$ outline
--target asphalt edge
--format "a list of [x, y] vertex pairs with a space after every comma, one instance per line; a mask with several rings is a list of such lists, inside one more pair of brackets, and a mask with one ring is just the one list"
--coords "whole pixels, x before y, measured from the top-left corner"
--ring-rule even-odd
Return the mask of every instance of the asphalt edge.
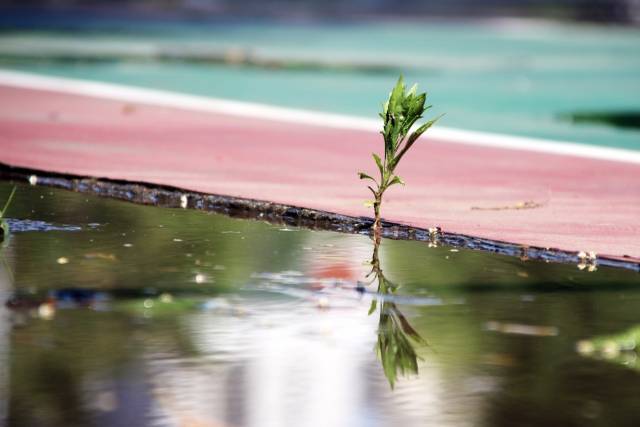
[[[58, 188], [145, 205], [169, 208], [185, 208], [223, 214], [231, 217], [266, 221], [272, 223], [353, 234], [371, 235], [372, 217], [356, 217], [319, 210], [261, 200], [206, 193], [165, 185], [51, 172], [8, 165], [0, 162], [0, 180]], [[443, 244], [451, 247], [485, 251], [519, 258], [523, 261], [532, 260], [569, 264], [591, 270], [599, 266], [625, 269], [640, 272], [640, 259], [626, 256], [622, 257], [603, 256], [565, 250], [525, 245], [448, 232], [438, 227], [426, 229], [383, 220], [383, 238], [398, 240], [413, 240], [435, 245]]]

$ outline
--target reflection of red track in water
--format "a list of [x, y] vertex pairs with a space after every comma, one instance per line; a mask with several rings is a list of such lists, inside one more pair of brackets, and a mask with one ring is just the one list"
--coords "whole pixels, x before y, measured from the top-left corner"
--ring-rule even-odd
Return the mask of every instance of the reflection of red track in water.
[[[370, 152], [380, 150], [380, 136], [373, 132], [337, 129], [151, 106], [132, 105], [117, 101], [58, 93], [0, 86], [0, 161], [12, 165], [51, 171], [171, 185], [206, 192], [267, 200], [354, 215], [371, 215], [361, 202], [369, 196], [364, 184], [356, 178], [356, 170], [374, 171]], [[398, 171], [409, 185], [390, 189], [382, 213], [387, 219], [424, 227], [441, 226], [444, 230], [517, 243], [640, 258], [640, 165], [568, 156], [439, 142], [427, 136], [403, 162]]]

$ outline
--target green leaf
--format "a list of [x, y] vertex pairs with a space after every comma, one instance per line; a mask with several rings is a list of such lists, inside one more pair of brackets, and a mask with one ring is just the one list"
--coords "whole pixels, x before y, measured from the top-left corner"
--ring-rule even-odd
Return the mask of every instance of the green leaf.
[[394, 176], [392, 180], [390, 181], [389, 186], [396, 184], [400, 184], [405, 185], [405, 183], [398, 175]]
[[371, 303], [370, 308], [368, 312], [368, 315], [370, 315], [376, 310], [377, 306], [377, 299], [373, 299]]
[[441, 118], [445, 114], [441, 114], [441, 115], [427, 122], [422, 125], [415, 131], [411, 134], [407, 142], [408, 145], [412, 145], [420, 136]]
[[407, 96], [410, 97], [415, 96], [417, 89], [418, 86], [417, 83], [413, 85], [412, 86], [407, 93]]
[[372, 153], [372, 155], [377, 166], [380, 172], [381, 176], [385, 175], [384, 174], [384, 169], [383, 164], [381, 159], [376, 153]]
[[6, 212], [6, 211], [10, 205], [11, 202], [16, 190], [16, 186], [14, 186], [3, 208], [0, 212], [0, 218], [1, 220]]
[[358, 175], [360, 179], [369, 179], [377, 183], [377, 182], [374, 178], [367, 174], [363, 172], [358, 172]]
[[402, 75], [400, 75], [395, 87], [392, 91], [389, 97], [388, 105], [387, 110], [393, 115], [395, 115], [399, 107], [401, 108], [401, 104], [405, 90], [404, 79]]
[[384, 121], [388, 111], [389, 103], [388, 101], [387, 101], [383, 103], [383, 109], [381, 114], [380, 115], [380, 116]]

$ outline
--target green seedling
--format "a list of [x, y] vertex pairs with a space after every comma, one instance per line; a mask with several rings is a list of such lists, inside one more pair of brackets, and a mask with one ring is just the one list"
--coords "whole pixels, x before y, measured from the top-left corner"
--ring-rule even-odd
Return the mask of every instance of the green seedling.
[[8, 224], [4, 218], [5, 213], [10, 205], [16, 190], [16, 187], [14, 186], [3, 208], [0, 212], [0, 240], [4, 236], [9, 235], [9, 228]]
[[375, 186], [367, 186], [374, 196], [373, 205], [375, 218], [373, 228], [376, 238], [380, 238], [380, 211], [384, 193], [390, 187], [396, 184], [404, 184], [403, 180], [394, 171], [403, 157], [425, 131], [431, 127], [441, 116], [435, 118], [421, 125], [414, 131], [410, 133], [411, 129], [431, 105], [425, 105], [426, 93], [416, 94], [417, 85], [413, 85], [407, 92], [402, 75], [400, 76], [380, 114], [384, 124], [381, 132], [384, 140], [384, 155], [382, 159], [376, 152], [372, 154], [379, 172], [379, 178], [376, 179], [364, 172], [358, 172], [360, 179], [372, 180]]

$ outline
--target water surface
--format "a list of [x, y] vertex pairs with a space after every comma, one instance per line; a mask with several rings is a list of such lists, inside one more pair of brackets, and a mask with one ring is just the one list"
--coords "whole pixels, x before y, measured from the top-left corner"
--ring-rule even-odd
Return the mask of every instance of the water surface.
[[[639, 274], [629, 271], [544, 263], [449, 247], [433, 247], [421, 242], [383, 240], [377, 252], [368, 236], [315, 231], [188, 210], [147, 207], [58, 190], [20, 185], [8, 214], [13, 232], [2, 244], [0, 270], [0, 414], [8, 426], [301, 426], [387, 426], [638, 425], [640, 421], [640, 365], [633, 335], [615, 338], [640, 324]], [[8, 195], [12, 185], [1, 183], [0, 200]]]

